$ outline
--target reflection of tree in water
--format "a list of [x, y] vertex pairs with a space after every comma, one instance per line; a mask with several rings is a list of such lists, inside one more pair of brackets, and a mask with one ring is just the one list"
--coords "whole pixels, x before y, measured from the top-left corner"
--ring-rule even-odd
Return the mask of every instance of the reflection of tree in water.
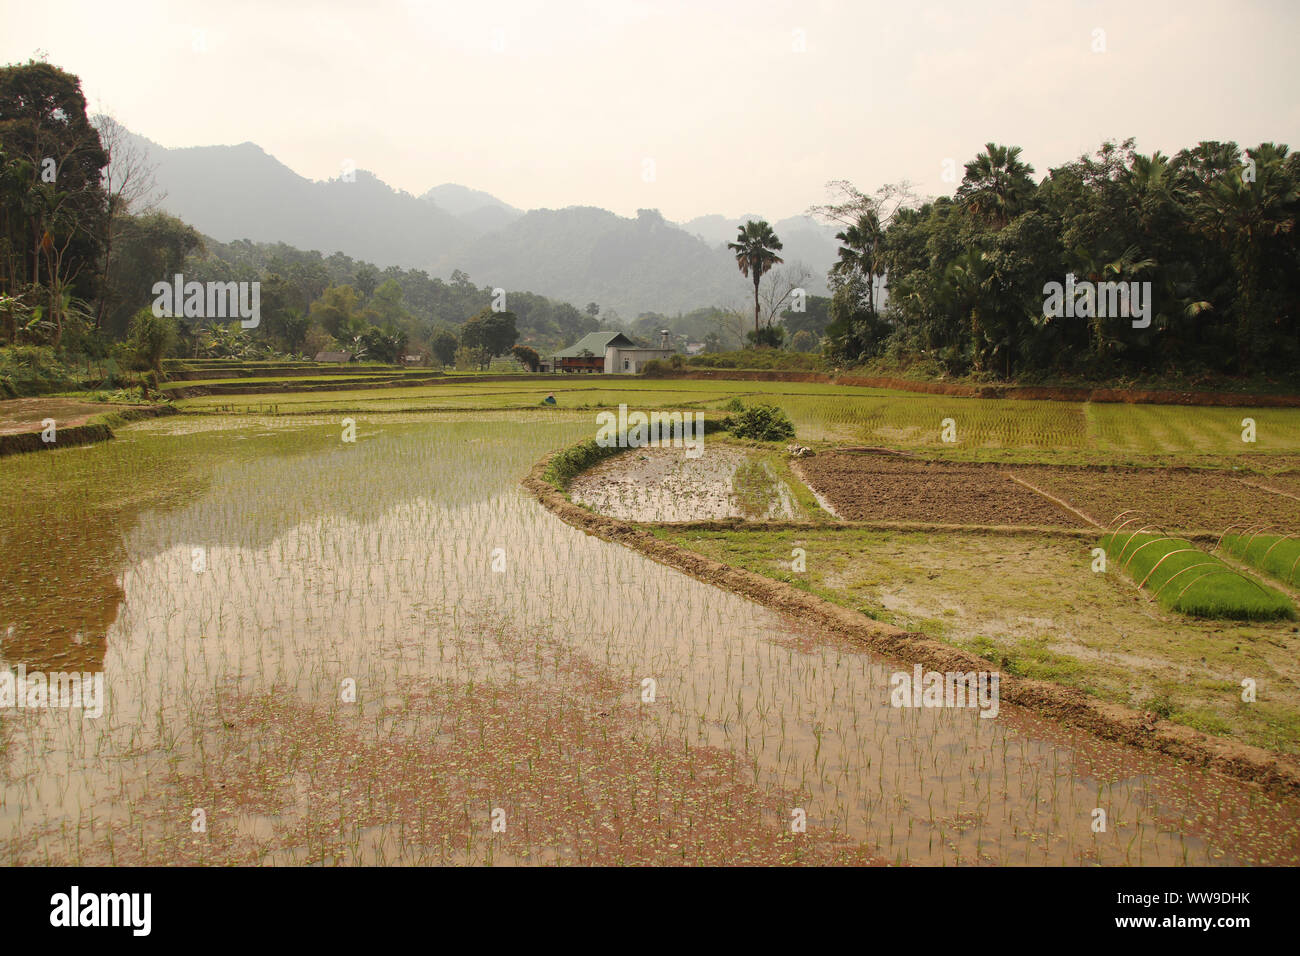
[[[465, 457], [486, 454], [497, 429], [509, 430], [507, 423], [395, 423], [378, 418], [358, 421], [358, 443], [342, 445], [336, 421], [267, 434], [260, 425], [176, 435], [142, 433], [72, 454], [59, 452], [9, 458], [0, 465], [23, 493], [0, 502], [0, 592], [0, 656], [12, 667], [24, 662], [29, 670], [102, 670], [106, 636], [125, 597], [120, 585], [122, 570], [181, 545], [188, 563], [192, 546], [261, 549], [291, 529], [327, 515], [368, 523], [404, 501], [427, 495], [446, 503], [485, 505], [497, 489], [464, 479]], [[538, 431], [536, 451], [514, 448], [510, 453], [535, 456], [557, 440], [544, 437], [555, 427]], [[409, 441], [412, 429], [434, 440]]]
[[0, 503], [0, 590], [5, 602], [0, 609], [0, 650], [8, 668], [23, 663], [29, 670], [98, 671], [103, 667], [107, 632], [115, 620], [125, 595], [118, 581], [127, 562], [126, 537], [147, 510], [189, 497], [202, 489], [207, 478], [160, 443], [115, 441], [83, 450], [43, 452], [9, 458], [1, 466], [19, 492]]
[[6, 533], [3, 546], [7, 559], [0, 567], [0, 591], [7, 596], [3, 612], [3, 655], [9, 668], [23, 662], [29, 670], [101, 671], [105, 648], [105, 634], [117, 616], [124, 594], [118, 582], [118, 571], [124, 564], [123, 527], [113, 520], [84, 523], [57, 513], [42, 517], [40, 538], [23, 550]]

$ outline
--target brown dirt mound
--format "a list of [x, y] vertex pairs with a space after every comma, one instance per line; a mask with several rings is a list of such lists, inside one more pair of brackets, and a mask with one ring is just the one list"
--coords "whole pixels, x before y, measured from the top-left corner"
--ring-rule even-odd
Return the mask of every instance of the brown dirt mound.
[[882, 455], [864, 455], [829, 452], [801, 462], [800, 469], [807, 482], [845, 519], [857, 521], [908, 521], [984, 525], [1019, 525], [1073, 527], [1081, 525], [1080, 518], [1007, 477], [998, 467], [923, 462]]

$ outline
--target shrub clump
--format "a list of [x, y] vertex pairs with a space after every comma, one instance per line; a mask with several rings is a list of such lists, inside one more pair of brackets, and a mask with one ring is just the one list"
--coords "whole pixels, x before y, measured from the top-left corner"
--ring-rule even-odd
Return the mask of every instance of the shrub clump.
[[795, 435], [794, 425], [786, 412], [780, 407], [767, 404], [758, 404], [750, 406], [744, 406], [727, 417], [725, 427], [737, 438], [765, 441], [779, 441], [792, 439]]
[[626, 449], [614, 445], [606, 446], [600, 444], [593, 438], [560, 451], [553, 456], [543, 476], [545, 480], [557, 488], [563, 490], [572, 478], [603, 460]]
[[78, 386], [77, 373], [63, 363], [49, 346], [24, 346], [0, 348], [0, 398], [43, 394], [48, 392], [72, 389]]

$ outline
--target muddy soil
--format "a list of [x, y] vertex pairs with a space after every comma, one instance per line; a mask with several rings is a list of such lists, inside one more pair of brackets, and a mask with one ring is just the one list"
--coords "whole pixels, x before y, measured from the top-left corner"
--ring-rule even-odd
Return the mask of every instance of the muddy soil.
[[1231, 525], [1262, 524], [1300, 532], [1300, 501], [1262, 489], [1259, 485], [1269, 485], [1289, 491], [1285, 477], [1239, 477], [1229, 472], [1182, 469], [1084, 469], [1041, 467], [1025, 467], [1013, 471], [1054, 496], [1060, 497], [1106, 526], [1122, 512], [1133, 509], [1143, 513], [1144, 520], [1165, 529], [1219, 533]]
[[851, 521], [920, 521], [949, 524], [1075, 527], [1083, 524], [1080, 518], [1012, 480], [997, 467], [924, 462], [895, 456], [830, 452], [800, 462], [801, 471], [814, 491], [829, 502], [837, 515]]
[[0, 401], [0, 434], [16, 434], [41, 430], [43, 419], [54, 418], [59, 429], [83, 424], [91, 417], [115, 411], [121, 411], [144, 406], [113, 405], [62, 398], [33, 397]]
[[760, 463], [752, 460], [743, 450], [715, 444], [707, 445], [699, 457], [689, 458], [683, 449], [648, 447], [621, 454], [577, 476], [568, 487], [572, 499], [600, 513], [625, 520], [677, 522], [733, 518], [777, 520], [795, 517], [799, 508], [788, 486]]

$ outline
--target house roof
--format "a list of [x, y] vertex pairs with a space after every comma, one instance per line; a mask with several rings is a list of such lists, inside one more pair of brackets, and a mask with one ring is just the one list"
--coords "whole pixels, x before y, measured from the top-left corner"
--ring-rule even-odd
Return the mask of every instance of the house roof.
[[582, 356], [584, 352], [589, 352], [594, 356], [604, 356], [606, 349], [611, 345], [626, 348], [636, 348], [635, 344], [622, 333], [617, 331], [599, 331], [587, 334], [573, 345], [554, 354], [554, 358], [577, 358]]

